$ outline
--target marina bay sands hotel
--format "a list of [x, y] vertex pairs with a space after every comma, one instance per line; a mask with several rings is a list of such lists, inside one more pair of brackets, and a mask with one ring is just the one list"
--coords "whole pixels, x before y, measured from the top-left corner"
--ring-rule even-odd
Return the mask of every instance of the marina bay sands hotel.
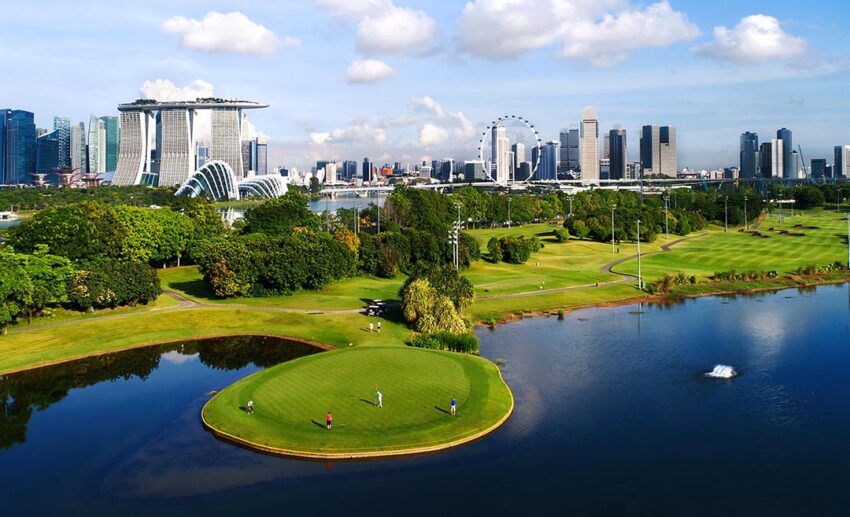
[[175, 102], [160, 102], [153, 100], [141, 99], [132, 103], [119, 105], [121, 134], [118, 163], [112, 184], [121, 186], [138, 185], [181, 186], [197, 168], [194, 127], [196, 112], [200, 110], [211, 110], [211, 138], [208, 160], [219, 160], [228, 164], [237, 178], [243, 178], [247, 172], [243, 163], [242, 142], [242, 110], [266, 108], [268, 105], [247, 101], [226, 100], [214, 98], [202, 98], [195, 101]]

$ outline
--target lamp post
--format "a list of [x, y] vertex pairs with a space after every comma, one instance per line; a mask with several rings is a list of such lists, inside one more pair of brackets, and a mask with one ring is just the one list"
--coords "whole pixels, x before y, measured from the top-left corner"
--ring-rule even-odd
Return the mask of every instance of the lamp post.
[[641, 222], [639, 218], [637, 221], [637, 248], [638, 270], [638, 287], [641, 291], [643, 288], [642, 276], [641, 265], [640, 239], [640, 224]]
[[724, 232], [728, 232], [728, 195], [726, 195], [724, 201]]
[[509, 193], [508, 195], [508, 227], [510, 230], [511, 226], [511, 198]]
[[611, 223], [612, 235], [611, 239], [612, 249], [612, 254], [616, 254], [615, 247], [615, 228], [614, 213], [617, 206], [616, 204], [613, 204], [611, 210]]
[[664, 198], [665, 204], [665, 222], [666, 240], [669, 241], [669, 195], [665, 194]]
[[573, 217], [573, 196], [571, 193], [569, 196], [568, 194], [569, 204], [569, 217]]
[[744, 200], [744, 207], [745, 227], [745, 231], [749, 230], [748, 229], [748, 225], [747, 208], [747, 198], [745, 195]]
[[380, 232], [380, 222], [381, 212], [380, 199], [378, 199], [376, 204], [377, 210], [377, 231], [376, 235], [381, 233]]

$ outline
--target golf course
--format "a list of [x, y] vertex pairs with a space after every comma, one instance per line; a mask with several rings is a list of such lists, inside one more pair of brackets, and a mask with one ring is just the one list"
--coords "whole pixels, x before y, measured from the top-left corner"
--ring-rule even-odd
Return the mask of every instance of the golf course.
[[[205, 425], [219, 437], [270, 453], [311, 458], [353, 459], [429, 452], [459, 445], [480, 437], [494, 430], [508, 418], [513, 408], [513, 397], [494, 364], [477, 356], [391, 346], [376, 346], [332, 351], [306, 357], [265, 370], [243, 379], [220, 392], [205, 405], [201, 415]], [[327, 429], [325, 423], [326, 411], [333, 414], [333, 428]], [[451, 415], [450, 405], [453, 399], [457, 401], [457, 415]], [[382, 394], [382, 407], [378, 407], [376, 393], [379, 389]], [[251, 413], [245, 406], [249, 400], [255, 404]]]

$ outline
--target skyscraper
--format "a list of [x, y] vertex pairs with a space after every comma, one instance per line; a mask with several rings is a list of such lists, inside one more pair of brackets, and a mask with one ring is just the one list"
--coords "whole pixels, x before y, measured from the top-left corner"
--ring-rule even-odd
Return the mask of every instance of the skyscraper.
[[834, 154], [833, 177], [850, 177], [850, 145], [841, 145], [834, 148]]
[[741, 135], [740, 142], [740, 178], [753, 178], [758, 175], [759, 157], [759, 145], [758, 136], [756, 133], [746, 132]]
[[363, 161], [362, 174], [362, 178], [364, 182], [371, 182], [374, 178], [372, 167], [372, 163], [367, 156]]
[[8, 185], [23, 184], [29, 184], [31, 180], [30, 174], [35, 173], [36, 159], [36, 129], [33, 113], [21, 110], [2, 109], [0, 113], [0, 183]]
[[777, 139], [782, 140], [782, 165], [783, 163], [781, 173], [774, 172], [774, 176], [779, 176], [783, 178], [790, 179], [797, 177], [797, 172], [794, 161], [792, 159], [793, 146], [792, 131], [785, 128], [783, 128], [777, 131]]
[[100, 118], [104, 125], [105, 133], [105, 171], [109, 172], [113, 172], [117, 169], [119, 146], [119, 120], [117, 116], [105, 116]]
[[268, 139], [264, 136], [259, 136], [256, 140], [256, 173], [259, 175], [268, 175]]
[[641, 168], [644, 174], [663, 175], [671, 177], [676, 177], [678, 170], [676, 132], [673, 126], [664, 126], [648, 125], [642, 127], [640, 142], [640, 154]]
[[784, 141], [778, 138], [771, 141], [771, 153], [770, 155], [772, 175], [778, 178], [785, 177], [786, 165], [784, 159], [785, 154], [784, 145]]
[[83, 121], [71, 127], [70, 138], [70, 152], [71, 168], [77, 171], [85, 172], [87, 168], [87, 148], [85, 124]]
[[54, 130], [37, 138], [36, 143], [36, 167], [35, 172], [39, 174], [55, 174], [59, 164], [60, 149], [59, 138], [59, 130]]
[[516, 143], [511, 146], [511, 152], [512, 150], [514, 160], [513, 165], [513, 170], [518, 170], [522, 162], [526, 161], [526, 148], [525, 144], [521, 143]]
[[196, 145], [196, 169], [203, 167], [209, 160], [209, 147], [206, 143], [198, 142]]
[[561, 130], [559, 134], [560, 148], [560, 161], [558, 169], [559, 175], [565, 175], [570, 170], [569, 163], [569, 129], [566, 128]]
[[581, 123], [580, 148], [581, 179], [584, 181], [598, 181], [600, 178], [600, 172], [598, 117], [594, 106], [587, 106], [584, 110]]
[[773, 158], [773, 145], [774, 139], [770, 142], [765, 142], [760, 145], [759, 152], [759, 175], [762, 177], [769, 178], [774, 176], [775, 172]]
[[816, 178], [822, 178], [826, 177], [826, 173], [827, 159], [811, 159], [811, 177]]
[[578, 127], [573, 124], [568, 130], [568, 150], [567, 163], [569, 171], [581, 171], [580, 154], [580, 133]]
[[350, 181], [356, 178], [357, 174], [357, 162], [353, 160], [347, 160], [343, 162], [343, 177], [346, 181]]
[[88, 132], [88, 171], [85, 172], [96, 173], [106, 172], [106, 140], [105, 123], [93, 114], [90, 118]]
[[444, 158], [440, 164], [439, 175], [439, 180], [450, 182], [454, 180], [454, 176], [455, 160], [451, 158]]
[[535, 179], [544, 180], [557, 180], [557, 172], [560, 161], [560, 141], [550, 141], [543, 146], [539, 172]]
[[59, 167], [71, 167], [71, 144], [70, 140], [71, 134], [70, 121], [68, 118], [60, 117], [54, 117], [53, 122], [53, 130], [57, 131], [59, 162]]
[[511, 150], [506, 127], [502, 126], [495, 126], [492, 131], [492, 148], [491, 152], [495, 175], [494, 178], [497, 183], [504, 185], [508, 183], [510, 179], [510, 172], [511, 168], [510, 157]]
[[628, 160], [627, 139], [626, 130], [620, 129], [614, 129], [609, 132], [608, 139], [610, 146], [609, 171], [609, 180], [626, 179], [628, 170]]

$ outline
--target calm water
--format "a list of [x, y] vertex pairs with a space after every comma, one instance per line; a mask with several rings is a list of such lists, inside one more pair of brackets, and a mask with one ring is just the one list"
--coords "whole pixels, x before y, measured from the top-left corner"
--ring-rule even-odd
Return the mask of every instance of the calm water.
[[17, 220], [0, 220], [0, 230], [11, 228], [21, 223], [20, 219], [15, 219]]
[[[843, 286], [734, 298], [705, 298], [667, 307], [654, 306], [589, 309], [558, 318], [528, 319], [493, 330], [480, 329], [484, 356], [505, 359], [504, 376], [516, 395], [517, 410], [507, 424], [488, 438], [462, 448], [430, 456], [359, 463], [315, 463], [265, 456], [219, 442], [201, 429], [198, 414], [208, 394], [257, 369], [309, 351], [281, 346], [231, 342], [138, 351], [2, 379], [3, 414], [0, 419], [0, 491], [5, 511], [82, 515], [117, 513], [163, 515], [204, 511], [212, 515], [252, 512], [296, 514], [341, 512], [355, 515], [464, 514], [553, 514], [736, 515], [844, 515], [850, 507], [850, 442], [850, 290]], [[703, 374], [719, 363], [734, 365], [742, 374], [733, 380], [708, 379]]]

